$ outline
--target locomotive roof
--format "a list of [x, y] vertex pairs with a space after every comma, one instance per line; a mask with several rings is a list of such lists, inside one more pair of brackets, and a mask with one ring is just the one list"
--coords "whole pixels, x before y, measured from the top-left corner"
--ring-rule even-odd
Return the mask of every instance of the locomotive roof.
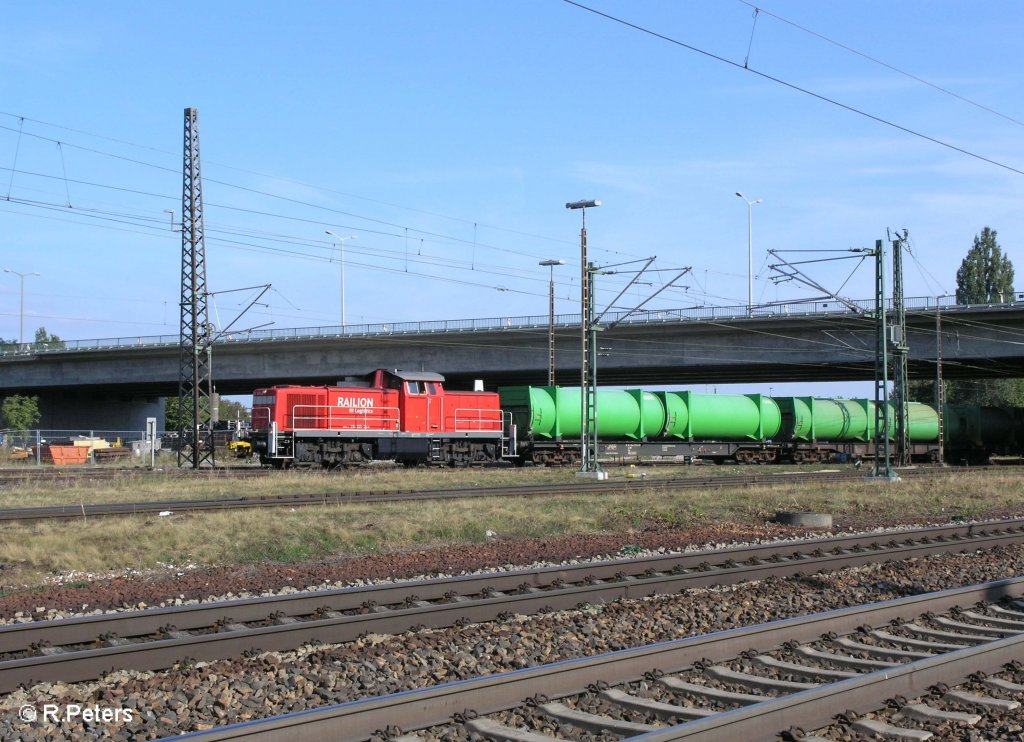
[[416, 381], [445, 382], [445, 377], [438, 373], [418, 371], [406, 371], [395, 369], [387, 372], [404, 381]]

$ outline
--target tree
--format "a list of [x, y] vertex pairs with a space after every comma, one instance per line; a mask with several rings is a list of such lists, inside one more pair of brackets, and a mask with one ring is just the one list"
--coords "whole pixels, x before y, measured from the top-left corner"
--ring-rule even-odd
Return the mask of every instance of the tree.
[[958, 304], [979, 304], [1008, 301], [1012, 300], [1014, 293], [1014, 270], [1011, 261], [1003, 253], [996, 239], [998, 233], [986, 226], [980, 235], [975, 236], [972, 246], [957, 272], [956, 278], [957, 284], [956, 299]]
[[178, 397], [170, 397], [165, 400], [165, 429], [168, 431], [177, 431], [181, 427], [187, 429], [191, 429], [193, 416], [192, 409], [192, 398], [185, 398], [180, 406]]
[[41, 415], [38, 404], [39, 400], [38, 396], [11, 395], [5, 398], [0, 406], [0, 413], [7, 428], [14, 430], [27, 430], [41, 419]]
[[[958, 379], [944, 381], [946, 403], [969, 403], [990, 406], [1024, 407], [1024, 380], [1018, 379]], [[908, 399], [931, 405], [935, 404], [935, 380], [918, 380], [909, 382]]]
[[[181, 426], [187, 430], [191, 429], [193, 422], [193, 406], [191, 397], [186, 398], [180, 406], [178, 397], [170, 397], [165, 399], [165, 429], [169, 431], [177, 431]], [[240, 403], [222, 399], [218, 408], [220, 420], [236, 419], [249, 420], [249, 410]], [[203, 411], [208, 403], [207, 398], [203, 397], [201, 403]]]
[[52, 335], [48, 333], [45, 327], [39, 327], [35, 333], [35, 340], [34, 344], [36, 348], [43, 348], [58, 349], [64, 347], [64, 341], [56, 335]]
[[[973, 245], [962, 262], [956, 276], [957, 284], [956, 298], [958, 304], [981, 304], [1010, 301], [1014, 298], [1014, 268], [1008, 257], [1004, 255], [997, 241], [997, 232], [987, 226], [974, 239]], [[1024, 379], [965, 379], [948, 381], [944, 384], [946, 401], [952, 403], [969, 403], [994, 406], [1024, 406]], [[923, 381], [913, 383], [909, 394], [911, 398], [930, 403], [934, 403], [934, 381]]]
[[221, 398], [219, 409], [219, 417], [220, 421], [237, 420], [250, 421], [250, 409], [242, 403]]

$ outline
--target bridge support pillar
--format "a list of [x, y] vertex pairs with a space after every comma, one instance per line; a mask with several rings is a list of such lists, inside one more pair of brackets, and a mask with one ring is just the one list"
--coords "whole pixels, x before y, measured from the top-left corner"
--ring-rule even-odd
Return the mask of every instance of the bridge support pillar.
[[147, 417], [157, 417], [158, 430], [164, 430], [164, 407], [162, 398], [95, 392], [52, 391], [39, 393], [39, 404], [41, 419], [36, 427], [46, 430], [75, 431], [109, 431], [114, 432], [145, 431]]

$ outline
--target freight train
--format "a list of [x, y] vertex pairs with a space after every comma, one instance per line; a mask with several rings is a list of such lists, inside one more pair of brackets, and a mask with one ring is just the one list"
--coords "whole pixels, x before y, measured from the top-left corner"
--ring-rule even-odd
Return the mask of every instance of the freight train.
[[[874, 401], [863, 399], [833, 399], [809, 397], [770, 397], [758, 394], [703, 394], [689, 391], [603, 390], [597, 390], [599, 457], [621, 460], [704, 460], [745, 463], [811, 463], [865, 459], [875, 455], [876, 414]], [[510, 412], [518, 433], [517, 456], [539, 464], [578, 462], [582, 396], [578, 387], [508, 387], [499, 390], [502, 408]], [[1019, 453], [1024, 439], [1024, 411], [952, 403], [945, 406], [944, 425], [945, 461], [979, 463], [998, 453]], [[940, 462], [938, 414], [933, 406], [914, 402], [907, 404], [911, 459], [920, 462]], [[895, 444], [895, 407], [888, 404], [890, 446]]]
[[[261, 463], [279, 468], [295, 466], [351, 466], [374, 460], [392, 460], [410, 466], [422, 463], [467, 466], [503, 460], [541, 465], [576, 464], [580, 455], [581, 392], [578, 387], [538, 386], [502, 387], [496, 393], [447, 390], [439, 373], [378, 370], [361, 379], [348, 379], [336, 386], [277, 386], [254, 391], [250, 437]], [[609, 390], [597, 390], [598, 458], [623, 462], [648, 460], [756, 463], [804, 463], [858, 460], [874, 456], [876, 407], [871, 400], [700, 393], [687, 391]], [[986, 461], [992, 454], [1019, 454], [1024, 448], [1024, 410], [949, 404], [944, 415], [945, 460], [953, 463]], [[910, 403], [908, 426], [912, 461], [939, 462], [939, 415], [929, 404]], [[895, 410], [889, 405], [890, 441], [895, 444]]]

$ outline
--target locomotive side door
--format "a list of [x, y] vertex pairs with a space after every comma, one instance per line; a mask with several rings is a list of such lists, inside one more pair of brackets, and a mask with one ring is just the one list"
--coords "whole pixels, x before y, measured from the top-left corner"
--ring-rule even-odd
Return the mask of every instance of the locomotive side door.
[[423, 381], [403, 381], [402, 392], [402, 430], [408, 432], [428, 432], [429, 400], [423, 389]]

